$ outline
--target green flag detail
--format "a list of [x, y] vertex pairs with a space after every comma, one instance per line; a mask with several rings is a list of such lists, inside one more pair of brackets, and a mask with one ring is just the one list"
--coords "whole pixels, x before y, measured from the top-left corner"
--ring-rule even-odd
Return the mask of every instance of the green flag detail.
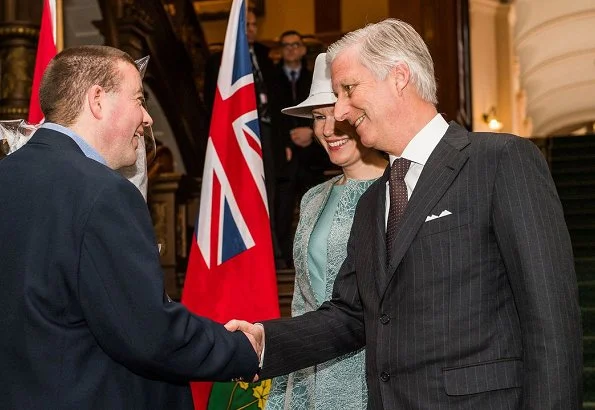
[[207, 410], [263, 410], [271, 388], [271, 380], [267, 379], [257, 383], [238, 382], [222, 383], [214, 383], [210, 395]]

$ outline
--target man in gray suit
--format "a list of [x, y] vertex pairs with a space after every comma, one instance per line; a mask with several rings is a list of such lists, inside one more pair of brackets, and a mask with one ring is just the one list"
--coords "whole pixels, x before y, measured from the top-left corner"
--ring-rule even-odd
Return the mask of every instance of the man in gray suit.
[[544, 158], [532, 142], [513, 135], [469, 132], [454, 123], [448, 124], [436, 110], [436, 87], [432, 60], [422, 39], [406, 22], [390, 19], [347, 34], [327, 50], [332, 67], [333, 86], [338, 98], [335, 108], [336, 120], [347, 120], [356, 126], [363, 144], [389, 153], [392, 166], [361, 198], [355, 216], [346, 259], [335, 282], [333, 299], [315, 311], [296, 318], [264, 322], [262, 326], [232, 321], [227, 328], [252, 331], [260, 342], [267, 341], [261, 377], [271, 377], [319, 363], [366, 345], [369, 409], [564, 409], [581, 407], [582, 363], [580, 312], [571, 245], [560, 202]]

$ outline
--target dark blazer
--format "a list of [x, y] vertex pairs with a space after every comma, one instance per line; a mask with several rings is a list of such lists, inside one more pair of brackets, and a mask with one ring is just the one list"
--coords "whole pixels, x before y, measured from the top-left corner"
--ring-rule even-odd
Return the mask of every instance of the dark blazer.
[[0, 216], [0, 265], [2, 280], [0, 288], [0, 367], [0, 407], [14, 409], [192, 409], [188, 379], [212, 379], [225, 381], [235, 377], [250, 378], [257, 368], [257, 358], [247, 338], [241, 334], [230, 334], [220, 325], [192, 314], [182, 305], [169, 301], [165, 294], [156, 241], [147, 207], [137, 189], [116, 172], [85, 156], [72, 139], [53, 130], [39, 129], [24, 147], [0, 162]]
[[[312, 127], [312, 120], [298, 117], [281, 114], [281, 109], [297, 105], [308, 98], [312, 81], [312, 73], [307, 67], [304, 61], [300, 70], [300, 74], [296, 82], [296, 98], [293, 99], [291, 83], [283, 68], [282, 61], [275, 66], [274, 74], [275, 90], [273, 98], [274, 110], [278, 116], [278, 122], [276, 143], [274, 147], [276, 154], [275, 158], [281, 164], [277, 169], [278, 178], [295, 178], [294, 173], [303, 173], [297, 177], [304, 180], [307, 189], [321, 182], [320, 178], [311, 178], [310, 173], [319, 176], [326, 170], [336, 168], [330, 161], [328, 155], [322, 146], [315, 142], [306, 147], [300, 147], [291, 142], [290, 131], [298, 127]], [[291, 148], [296, 166], [287, 166], [285, 151], [286, 146]]]
[[283, 60], [274, 66], [273, 76], [276, 107], [275, 110], [280, 114], [278, 131], [279, 137], [283, 142], [285, 146], [291, 146], [291, 141], [289, 135], [291, 129], [298, 127], [312, 127], [312, 120], [293, 116], [285, 115], [280, 113], [281, 109], [293, 106], [305, 100], [309, 95], [312, 79], [312, 73], [307, 67], [304, 62], [299, 72], [299, 76], [296, 82], [296, 99], [293, 98], [292, 91], [291, 81], [285, 73], [283, 67]]
[[[572, 250], [559, 199], [544, 158], [531, 141], [505, 134], [471, 133], [452, 123], [428, 160], [412, 195], [398, 230], [389, 267], [385, 263], [385, 194], [388, 171], [362, 196], [358, 205], [348, 245], [348, 255], [335, 282], [333, 299], [318, 310], [293, 319], [265, 322], [266, 348], [262, 378], [285, 373], [323, 361], [366, 345], [366, 369], [370, 409], [567, 409], [580, 407], [582, 392], [582, 349], [580, 315]], [[453, 214], [427, 221], [428, 216], [441, 214], [445, 209]]]

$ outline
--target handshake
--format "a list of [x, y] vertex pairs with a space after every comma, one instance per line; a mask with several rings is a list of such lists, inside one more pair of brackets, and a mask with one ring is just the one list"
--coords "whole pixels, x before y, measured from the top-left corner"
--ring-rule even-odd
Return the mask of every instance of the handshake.
[[[244, 321], [233, 319], [224, 325], [229, 332], [242, 331], [252, 345], [259, 360], [259, 368], [262, 367], [262, 356], [264, 348], [264, 328], [262, 324], [258, 323], [254, 324]], [[252, 381], [253, 383], [259, 381], [259, 376], [257, 373]]]

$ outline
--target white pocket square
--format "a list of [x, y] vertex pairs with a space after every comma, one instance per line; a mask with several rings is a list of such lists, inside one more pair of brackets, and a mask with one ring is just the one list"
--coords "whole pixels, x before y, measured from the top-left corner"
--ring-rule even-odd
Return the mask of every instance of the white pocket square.
[[447, 210], [443, 210], [439, 215], [433, 215], [433, 214], [426, 217], [425, 222], [444, 217], [453, 214], [449, 211]]

